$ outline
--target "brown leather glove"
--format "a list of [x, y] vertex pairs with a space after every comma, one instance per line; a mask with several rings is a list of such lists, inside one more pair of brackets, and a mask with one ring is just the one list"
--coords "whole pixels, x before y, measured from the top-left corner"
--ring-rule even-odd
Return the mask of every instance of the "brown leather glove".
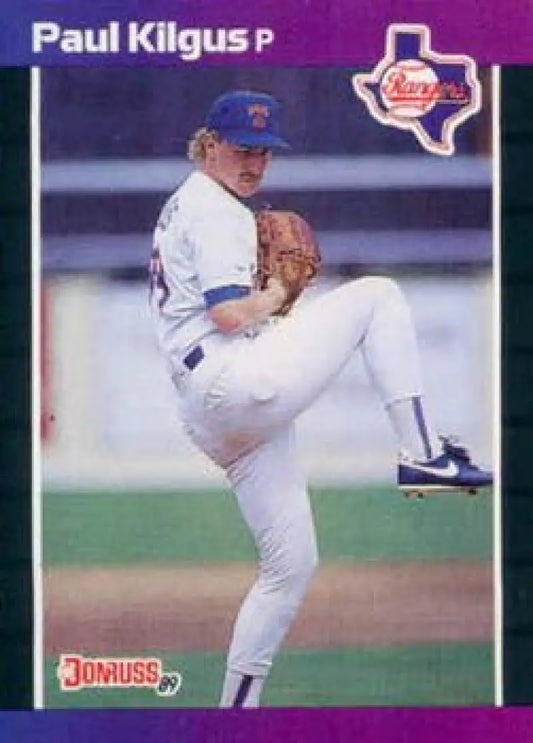
[[315, 277], [321, 265], [321, 257], [318, 244], [312, 229], [304, 219], [294, 212], [264, 209], [255, 214], [257, 227], [258, 245], [257, 289], [265, 289], [270, 278], [277, 278], [286, 289], [287, 297], [284, 303], [274, 315], [286, 315], [307, 284]]

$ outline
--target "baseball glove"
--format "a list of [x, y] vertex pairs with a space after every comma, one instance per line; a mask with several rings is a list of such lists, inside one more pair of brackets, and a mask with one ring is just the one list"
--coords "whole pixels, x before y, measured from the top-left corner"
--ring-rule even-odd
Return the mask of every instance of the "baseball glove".
[[266, 289], [269, 279], [274, 278], [278, 279], [287, 291], [287, 298], [282, 306], [277, 310], [276, 315], [285, 315], [289, 312], [299, 295], [317, 273], [321, 264], [321, 257], [318, 244], [312, 229], [304, 219], [294, 212], [264, 209], [255, 213], [258, 241], [258, 259], [257, 288]]

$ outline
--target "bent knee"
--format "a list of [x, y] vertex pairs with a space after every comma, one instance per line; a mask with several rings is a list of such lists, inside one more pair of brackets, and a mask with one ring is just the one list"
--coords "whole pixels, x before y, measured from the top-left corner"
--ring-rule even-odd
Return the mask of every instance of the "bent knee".
[[278, 589], [299, 593], [303, 593], [317, 568], [319, 559], [316, 543], [313, 539], [306, 544], [292, 545], [281, 553], [282, 557], [274, 561], [268, 560], [262, 563], [261, 568], [262, 578]]
[[358, 289], [363, 289], [377, 295], [402, 294], [401, 290], [398, 284], [395, 280], [388, 277], [380, 276], [369, 276], [353, 280], [352, 285]]
[[295, 579], [299, 581], [308, 582], [316, 571], [319, 561], [318, 550], [315, 542], [312, 542], [305, 551], [304, 549], [299, 557], [295, 562], [293, 570]]
[[406, 304], [406, 300], [402, 290], [396, 281], [388, 277], [376, 276], [372, 276], [355, 280], [351, 283], [354, 292], [360, 296], [361, 293], [366, 294], [366, 298], [370, 305], [376, 308], [385, 304], [391, 304], [404, 307]]
[[299, 584], [306, 585], [309, 581], [314, 573], [318, 565], [318, 551], [314, 540], [304, 545], [300, 545], [299, 548], [289, 550], [285, 563], [281, 572], [287, 584]]

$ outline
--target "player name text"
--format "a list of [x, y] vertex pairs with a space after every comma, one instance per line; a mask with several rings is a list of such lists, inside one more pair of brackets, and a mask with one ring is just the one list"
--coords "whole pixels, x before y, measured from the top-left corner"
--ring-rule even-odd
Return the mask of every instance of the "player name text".
[[250, 51], [260, 53], [267, 49], [274, 41], [274, 32], [269, 28], [180, 28], [176, 21], [154, 21], [121, 23], [117, 21], [111, 21], [104, 27], [66, 28], [53, 21], [39, 21], [32, 24], [32, 52], [39, 54], [54, 49], [66, 55], [87, 54], [114, 54], [124, 51], [131, 54], [177, 54], [183, 61], [196, 61], [206, 54], [240, 54]]

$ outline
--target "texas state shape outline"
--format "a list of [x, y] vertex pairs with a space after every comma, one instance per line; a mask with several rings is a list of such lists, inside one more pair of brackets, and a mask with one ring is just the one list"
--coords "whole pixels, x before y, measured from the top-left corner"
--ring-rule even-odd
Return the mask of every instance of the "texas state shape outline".
[[[423, 148], [435, 154], [449, 156], [455, 152], [454, 135], [456, 128], [467, 119], [479, 111], [481, 106], [481, 86], [477, 77], [475, 60], [466, 55], [437, 53], [430, 49], [431, 36], [429, 27], [422, 24], [392, 24], [387, 30], [384, 58], [379, 62], [371, 73], [356, 73], [352, 78], [352, 85], [357, 96], [363, 100], [372, 116], [382, 124], [413, 132]], [[390, 111], [382, 104], [378, 93], [383, 76], [389, 67], [399, 61], [398, 50], [406, 37], [417, 37], [417, 52], [409, 56], [427, 63], [436, 73], [442, 83], [442, 72], [448, 69], [456, 81], [465, 83], [470, 92], [470, 99], [467, 103], [449, 104], [437, 103], [433, 111], [418, 118], [410, 118], [399, 116]], [[446, 106], [446, 110], [438, 107]]]

